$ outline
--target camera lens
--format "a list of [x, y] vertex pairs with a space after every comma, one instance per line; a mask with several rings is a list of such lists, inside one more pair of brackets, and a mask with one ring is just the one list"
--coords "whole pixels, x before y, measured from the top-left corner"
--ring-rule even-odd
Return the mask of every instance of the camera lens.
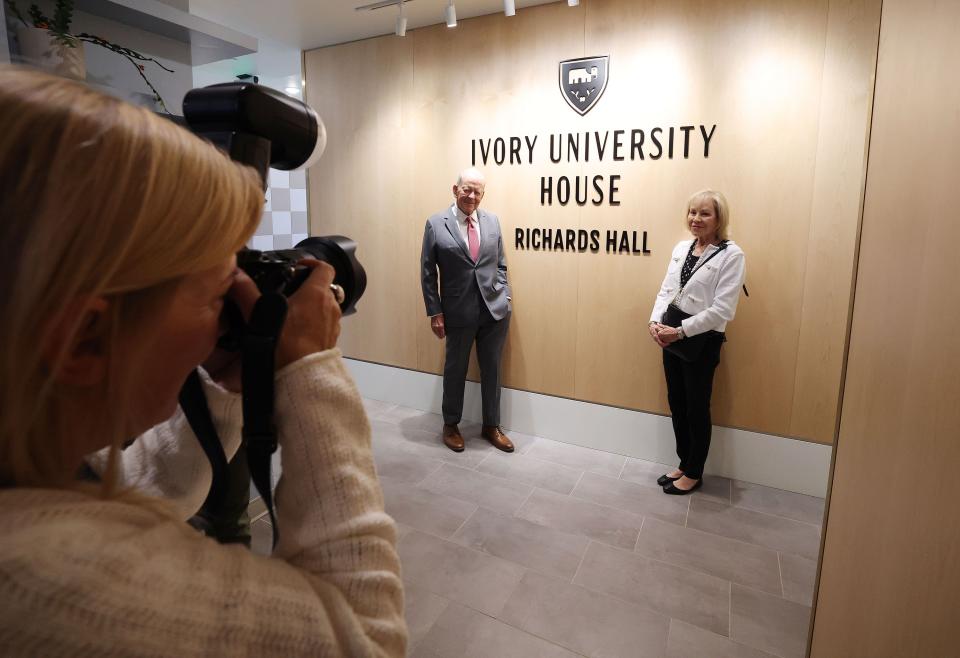
[[[354, 313], [356, 304], [365, 291], [367, 281], [365, 270], [356, 258], [356, 242], [344, 236], [333, 235], [329, 236], [307, 238], [296, 245], [294, 251], [302, 252], [302, 256], [310, 256], [330, 264], [335, 270], [334, 282], [343, 288], [345, 295], [341, 308], [342, 314], [347, 315]], [[297, 281], [296, 288], [284, 290], [284, 294], [290, 295], [301, 283]]]
[[340, 306], [343, 315], [354, 314], [356, 304], [365, 291], [366, 285], [365, 270], [356, 258], [356, 243], [347, 237], [334, 235], [307, 238], [291, 249], [267, 251], [243, 250], [237, 254], [238, 266], [252, 278], [261, 292], [278, 292], [288, 297], [293, 294], [310, 274], [310, 268], [297, 266], [298, 261], [304, 258], [311, 257], [329, 264], [335, 269], [334, 283], [339, 285], [344, 291], [344, 299]]

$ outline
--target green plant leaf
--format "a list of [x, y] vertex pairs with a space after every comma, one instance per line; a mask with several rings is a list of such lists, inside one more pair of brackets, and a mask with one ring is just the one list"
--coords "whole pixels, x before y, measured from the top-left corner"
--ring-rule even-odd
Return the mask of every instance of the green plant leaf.
[[72, 21], [72, 15], [74, 8], [74, 0], [56, 0], [52, 28], [57, 32], [65, 34], [69, 32], [69, 28]]

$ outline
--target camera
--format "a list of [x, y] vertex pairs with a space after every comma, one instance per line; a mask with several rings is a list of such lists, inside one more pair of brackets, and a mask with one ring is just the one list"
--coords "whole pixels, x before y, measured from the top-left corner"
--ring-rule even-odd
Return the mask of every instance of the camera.
[[[184, 121], [188, 129], [219, 147], [235, 161], [251, 166], [258, 172], [265, 190], [269, 168], [289, 170], [310, 166], [321, 156], [326, 144], [326, 132], [321, 120], [309, 105], [270, 88], [247, 82], [231, 82], [190, 90], [183, 100]], [[366, 273], [356, 257], [356, 243], [346, 236], [309, 237], [290, 249], [268, 251], [244, 250], [237, 254], [238, 264], [254, 281], [263, 293], [276, 292], [289, 297], [302, 283], [311, 270], [296, 263], [303, 258], [312, 257], [330, 264], [335, 270], [334, 282], [344, 290], [344, 300], [340, 305], [343, 316], [355, 312], [357, 302], [366, 290]]]
[[310, 270], [296, 264], [303, 258], [312, 257], [332, 265], [335, 271], [334, 284], [340, 285], [344, 292], [344, 301], [340, 304], [342, 315], [348, 315], [354, 312], [356, 302], [364, 292], [366, 285], [365, 271], [355, 257], [356, 242], [343, 236], [308, 237], [291, 249], [267, 251], [247, 250], [241, 251], [237, 257], [238, 266], [250, 276], [262, 292], [277, 292], [288, 297], [299, 287], [309, 274]]
[[[210, 490], [201, 510], [190, 522], [222, 541], [235, 541], [232, 535], [219, 536], [216, 527], [239, 527], [243, 525], [227, 499], [234, 495], [246, 500], [251, 479], [265, 503], [272, 522], [274, 545], [279, 537], [272, 499], [271, 456], [278, 447], [274, 419], [274, 355], [287, 310], [286, 298], [295, 292], [309, 275], [311, 268], [297, 264], [307, 256], [329, 263], [335, 271], [334, 281], [345, 293], [340, 305], [343, 316], [353, 312], [366, 287], [366, 274], [355, 255], [357, 244], [347, 237], [334, 235], [307, 238], [290, 249], [263, 251], [245, 249], [237, 254], [238, 266], [250, 276], [262, 293], [246, 321], [235, 304], [226, 304], [224, 312], [229, 329], [217, 344], [223, 349], [241, 352], [243, 385], [243, 439], [246, 459], [236, 459], [228, 464], [210, 414], [198, 373], [193, 372], [180, 392], [180, 404], [211, 465], [213, 475]], [[255, 168], [265, 191], [269, 167], [286, 170], [309, 166], [320, 157], [327, 141], [324, 125], [313, 109], [304, 103], [272, 89], [247, 82], [231, 82], [188, 91], [183, 102], [184, 119], [169, 117], [227, 153], [232, 160]]]

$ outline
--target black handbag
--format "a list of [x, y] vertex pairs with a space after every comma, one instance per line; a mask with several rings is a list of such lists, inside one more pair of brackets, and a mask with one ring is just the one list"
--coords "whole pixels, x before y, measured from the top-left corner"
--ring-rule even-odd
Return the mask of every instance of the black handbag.
[[[723, 335], [715, 331], [711, 330], [694, 336], [687, 337], [667, 345], [662, 348], [686, 362], [694, 362], [699, 359], [708, 340], [714, 335]], [[683, 293], [684, 287], [682, 286], [661, 317], [661, 324], [674, 328], [680, 327], [683, 320], [693, 316], [683, 311], [675, 303]], [[714, 253], [697, 265], [690, 277], [701, 267], [727, 247], [727, 242], [723, 241]]]

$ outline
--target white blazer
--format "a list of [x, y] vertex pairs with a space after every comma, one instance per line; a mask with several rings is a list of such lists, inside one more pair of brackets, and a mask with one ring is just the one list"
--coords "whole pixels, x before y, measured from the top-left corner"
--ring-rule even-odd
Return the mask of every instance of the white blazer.
[[[679, 308], [692, 316], [681, 323], [685, 336], [693, 336], [711, 330], [723, 332], [726, 326], [734, 317], [745, 275], [745, 254], [733, 241], [728, 241], [727, 247], [703, 265], [696, 268], [676, 303]], [[663, 314], [680, 289], [680, 274], [693, 240], [683, 240], [674, 247], [665, 277], [656, 298], [650, 321], [660, 322]], [[701, 262], [719, 248], [711, 244], [701, 257]]]

